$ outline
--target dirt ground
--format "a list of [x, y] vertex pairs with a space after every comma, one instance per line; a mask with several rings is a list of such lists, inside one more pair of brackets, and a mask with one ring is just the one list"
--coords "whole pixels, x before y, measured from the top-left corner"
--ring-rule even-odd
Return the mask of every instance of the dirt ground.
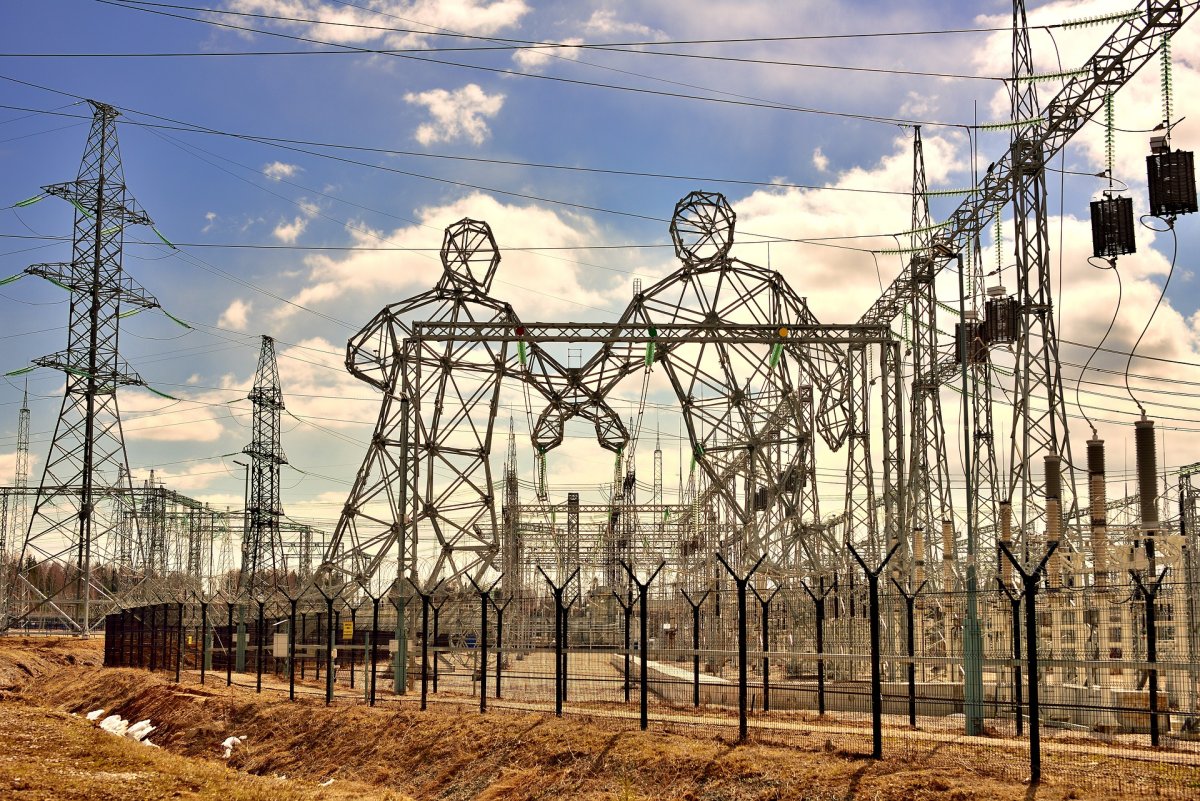
[[[99, 641], [0, 639], [0, 721], [6, 746], [0, 749], [0, 797], [18, 799], [347, 799], [670, 799], [677, 801], [804, 799], [811, 801], [985, 799], [1100, 799], [1126, 796], [1048, 782], [1035, 788], [988, 773], [988, 766], [944, 754], [873, 761], [827, 748], [806, 750], [729, 742], [698, 727], [642, 732], [606, 720], [506, 711], [479, 713], [442, 707], [420, 712], [412, 706], [377, 708], [341, 703], [328, 708], [313, 698], [290, 703], [285, 698], [222, 685], [173, 684], [167, 675], [100, 667]], [[99, 707], [133, 721], [148, 718], [158, 728], [150, 737], [159, 749], [107, 734], [83, 716]], [[222, 759], [220, 743], [231, 734], [246, 738], [229, 760]]]

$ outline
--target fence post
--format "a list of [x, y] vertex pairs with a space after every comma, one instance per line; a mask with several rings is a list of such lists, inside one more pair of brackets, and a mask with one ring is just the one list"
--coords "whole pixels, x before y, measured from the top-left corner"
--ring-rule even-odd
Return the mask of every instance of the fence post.
[[230, 687], [233, 665], [233, 651], [231, 639], [232, 639], [234, 630], [233, 625], [233, 612], [234, 604], [228, 601], [227, 605], [228, 615], [227, 632], [225, 646], [226, 680], [226, 685]]
[[693, 669], [693, 706], [697, 708], [700, 704], [700, 608], [710, 593], [711, 589], [705, 591], [699, 600], [693, 600], [686, 590], [681, 588], [680, 592], [689, 604], [692, 614], [692, 647], [693, 653], [692, 657]]
[[623, 642], [624, 664], [623, 678], [624, 701], [629, 704], [631, 698], [631, 673], [630, 669], [631, 663], [631, 616], [633, 605], [632, 586], [627, 591], [627, 598], [623, 599], [614, 589], [612, 593], [623, 613], [623, 630], [624, 638]]
[[819, 594], [813, 592], [805, 582], [801, 581], [801, 585], [814, 603], [815, 625], [815, 643], [817, 655], [818, 709], [820, 715], [824, 715], [826, 710], [825, 687], [824, 634], [824, 626], [826, 610], [826, 597], [837, 589], [837, 580], [836, 573], [830, 586], [826, 589], [824, 575], [819, 578]]
[[501, 698], [501, 678], [503, 662], [503, 626], [504, 612], [507, 607], [513, 600], [511, 596], [502, 604], [497, 604], [494, 599], [492, 602], [497, 614], [496, 641], [495, 698]]
[[569, 602], [563, 604], [560, 621], [562, 648], [561, 653], [561, 696], [564, 703], [568, 700], [569, 654], [569, 611], [576, 599], [572, 598]]
[[374, 706], [376, 702], [377, 668], [378, 644], [378, 625], [380, 598], [373, 596], [372, 601], [371, 657], [370, 690], [369, 705]]
[[176, 638], [175, 673], [175, 683], [180, 683], [181, 677], [181, 672], [184, 644], [184, 603], [181, 601], [177, 603], [178, 628]]
[[325, 702], [327, 706], [331, 704], [334, 696], [334, 650], [336, 646], [336, 628], [334, 618], [334, 599], [331, 595], [326, 597], [326, 630], [327, 634], [326, 641], [326, 683]]
[[354, 641], [357, 635], [357, 627], [356, 623], [357, 607], [352, 606], [349, 608], [351, 623], [351, 637], [348, 649], [350, 656], [350, 688], [355, 689], [356, 685], [355, 672]]
[[289, 598], [288, 650], [289, 701], [295, 701], [295, 660], [297, 632], [296, 628], [297, 598]]
[[737, 592], [738, 618], [738, 676], [739, 742], [745, 742], [748, 735], [747, 706], [747, 691], [748, 685], [746, 599], [746, 588], [749, 580], [757, 570], [766, 557], [766, 552], [760, 557], [743, 577], [738, 575], [719, 552], [714, 555], [734, 580]]
[[648, 728], [648, 604], [647, 594], [650, 585], [665, 565], [663, 561], [644, 582], [638, 579], [635, 573], [623, 559], [620, 563], [628, 575], [631, 583], [637, 587], [639, 599], [639, 625], [640, 691], [640, 727], [643, 731]]
[[565, 672], [566, 662], [564, 656], [565, 645], [563, 638], [565, 631], [562, 620], [565, 615], [562, 599], [566, 588], [579, 572], [578, 566], [561, 585], [556, 585], [538, 564], [537, 568], [550, 587], [555, 603], [556, 614], [555, 619], [555, 715], [561, 717], [564, 698], [566, 681]]
[[1021, 735], [1024, 729], [1022, 709], [1023, 703], [1022, 671], [1021, 664], [1021, 603], [1022, 597], [1020, 593], [1014, 594], [1001, 578], [997, 578], [999, 587], [1009, 600], [1011, 607], [1012, 649], [1012, 658], [1014, 663], [1012, 680], [1014, 704], [1016, 734]]
[[1040, 709], [1039, 700], [1036, 601], [1037, 587], [1041, 573], [1050, 556], [1058, 547], [1059, 541], [1055, 540], [1050, 542], [1046, 553], [1032, 572], [1027, 572], [1024, 567], [1012, 554], [1007, 543], [1001, 542], [1000, 547], [1002, 551], [1012, 564], [1022, 579], [1025, 604], [1025, 620], [1028, 662], [1028, 680], [1029, 684], [1028, 701], [1030, 721], [1029, 725], [1031, 784], [1039, 784], [1041, 777], [1040, 731]]
[[471, 583], [480, 594], [481, 608], [480, 612], [481, 628], [480, 638], [478, 643], [480, 672], [479, 685], [480, 697], [479, 708], [481, 713], [486, 712], [487, 683], [488, 667], [488, 650], [487, 646], [488, 632], [488, 608], [491, 603], [491, 593], [502, 578], [502, 573], [492, 584], [485, 589], [481, 587], [472, 577], [468, 577]]
[[264, 653], [264, 629], [265, 625], [264, 610], [264, 599], [260, 597], [256, 599], [258, 608], [257, 627], [256, 670], [256, 693], [261, 693], [262, 687], [262, 680]]
[[750, 588], [761, 607], [762, 674], [763, 686], [763, 703], [762, 708], [763, 712], [770, 712], [769, 655], [769, 608], [771, 602], [783, 586], [778, 584], [776, 588], [765, 600], [754, 586]]
[[201, 684], [205, 685], [206, 673], [209, 667], [208, 662], [209, 653], [208, 642], [208, 601], [201, 601], [201, 629], [200, 646], [201, 650], [200, 667], [200, 674]]
[[872, 758], [882, 760], [882, 689], [880, 641], [879, 576], [898, 548], [901, 543], [896, 543], [876, 568], [871, 570], [851, 543], [847, 543], [847, 547], [866, 575], [868, 582], [869, 618], [871, 657], [871, 694], [873, 743]]
[[922, 581], [920, 585], [910, 593], [895, 578], [891, 578], [893, 583], [904, 598], [906, 607], [906, 654], [908, 658], [907, 673], [908, 708], [909, 723], [910, 727], [916, 728], [915, 660], [915, 599], [928, 582]]
[[430, 598], [427, 594], [421, 593], [422, 613], [422, 644], [420, 709], [423, 711], [427, 709], [428, 685], [429, 675], [428, 667], [429, 639], [429, 622]]
[[[1168, 570], [1165, 566], [1152, 585], [1146, 586], [1134, 570], [1130, 570], [1130, 574], [1142, 594], [1145, 606], [1145, 618], [1147, 651], [1149, 694], [1149, 724], [1151, 745], [1157, 747], [1160, 743], [1160, 724], [1158, 710], [1159, 691], [1158, 674], [1156, 666], [1157, 655], [1156, 608], [1156, 597]], [[1147, 537], [1146, 546], [1149, 556], [1149, 562], [1153, 566], [1153, 540]]]

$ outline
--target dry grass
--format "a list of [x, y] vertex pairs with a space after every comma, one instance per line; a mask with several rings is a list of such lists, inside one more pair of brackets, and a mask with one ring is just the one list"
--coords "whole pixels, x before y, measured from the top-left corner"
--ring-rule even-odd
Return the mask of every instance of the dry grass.
[[324, 789], [309, 781], [295, 781], [284, 778], [249, 776], [212, 761], [185, 757], [108, 734], [82, 718], [54, 710], [9, 703], [0, 703], [0, 725], [4, 732], [4, 748], [0, 750], [0, 797], [7, 799], [110, 799], [114, 801], [178, 798], [230, 801], [307, 801], [311, 799], [402, 799], [401, 794], [341, 782]]
[[[398, 710], [344, 705], [328, 708], [310, 699], [293, 702], [223, 686], [174, 685], [161, 676], [140, 671], [94, 667], [95, 646], [68, 644], [60, 650], [43, 643], [33, 675], [26, 674], [21, 697], [43, 709], [18, 709], [12, 702], [0, 704], [6, 715], [41, 716], [77, 739], [96, 731], [66, 714], [103, 707], [132, 720], [150, 718], [159, 728], [151, 738], [169, 752], [145, 756], [147, 749], [112, 738], [91, 769], [111, 773], [141, 770], [127, 767], [126, 758], [158, 759], [164, 789], [171, 780], [181, 787], [236, 775], [217, 762], [218, 744], [228, 735], [246, 736], [246, 747], [236, 750], [229, 766], [260, 777], [289, 776], [288, 792], [300, 793], [332, 777], [338, 785], [389, 789], [421, 799], [554, 799], [644, 799], [758, 801], [771, 799], [929, 801], [976, 799], [1097, 799], [1111, 796], [1064, 785], [1044, 784], [1034, 792], [958, 755], [938, 754], [875, 762], [835, 751], [735, 744], [695, 729], [678, 732], [628, 730], [622, 722], [499, 711], [486, 714], [442, 708], [421, 712], [406, 706]], [[18, 655], [17, 643], [0, 641], [0, 676]], [[48, 740], [43, 777], [51, 781], [58, 743]], [[261, 797], [306, 799], [312, 795], [284, 795], [279, 793]], [[358, 797], [379, 797], [363, 791]]]

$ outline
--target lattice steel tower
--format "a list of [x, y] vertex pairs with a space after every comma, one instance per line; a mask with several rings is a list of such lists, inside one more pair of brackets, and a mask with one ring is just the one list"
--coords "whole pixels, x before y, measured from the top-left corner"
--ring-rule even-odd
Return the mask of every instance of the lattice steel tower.
[[1037, 98], [1028, 27], [1023, 0], [1013, 0], [1013, 79], [1010, 83], [1013, 122], [1011, 151], [1013, 162], [1011, 170], [1018, 302], [1020, 309], [1013, 402], [1014, 416], [1011, 466], [1014, 471], [1010, 492], [1023, 542], [1027, 541], [1046, 514], [1044, 460], [1050, 456], [1049, 469], [1058, 469], [1057, 456], [1068, 473], [1057, 505], [1060, 519], [1045, 520], [1048, 538], [1057, 539], [1062, 517], [1073, 518], [1076, 501], [1074, 470], [1067, 430], [1050, 280], [1050, 247], [1048, 226], [1044, 139], [1047, 123]]
[[24, 534], [28, 526], [28, 502], [27, 498], [29, 470], [30, 412], [28, 405], [28, 387], [26, 383], [18, 419], [17, 448], [13, 487], [3, 495], [3, 507], [0, 511], [0, 608], [0, 631], [7, 625], [9, 611], [13, 606], [9, 591], [17, 564], [12, 558], [18, 531]]
[[34, 265], [25, 270], [70, 290], [69, 332], [67, 350], [34, 360], [36, 365], [64, 371], [66, 379], [65, 395], [24, 542], [19, 576], [30, 598], [19, 618], [60, 618], [85, 635], [115, 601], [113, 590], [94, 578], [94, 568], [110, 566], [124, 502], [133, 496], [117, 400], [117, 387], [144, 383], [118, 353], [119, 323], [123, 312], [136, 308], [155, 308], [159, 303], [122, 271], [123, 234], [128, 225], [152, 225], [126, 190], [117, 139], [116, 108], [92, 100], [93, 119], [78, 177], [73, 181], [44, 187], [45, 193], [67, 200], [75, 207], [72, 262]]
[[914, 378], [911, 393], [911, 426], [908, 509], [913, 546], [923, 552], [912, 554], [915, 564], [931, 563], [933, 541], [951, 515], [948, 462], [938, 379], [936, 375], [938, 351], [937, 304], [935, 285], [934, 241], [929, 208], [922, 138], [919, 126], [914, 133], [914, 165], [911, 225], [912, 237], [911, 269], [913, 278], [911, 315], [913, 324], [911, 345]]
[[26, 530], [28, 523], [28, 503], [27, 496], [30, 467], [29, 457], [30, 443], [30, 410], [28, 406], [28, 386], [26, 382], [18, 419], [17, 450], [14, 474], [14, 484], [8, 511], [7, 527], [0, 535], [5, 537], [0, 543], [0, 556], [7, 557], [14, 544], [7, 535]]
[[285, 407], [281, 388], [273, 338], [264, 334], [253, 387], [248, 396], [253, 405], [252, 442], [241, 451], [251, 458], [247, 523], [242, 546], [242, 565], [239, 577], [239, 588], [253, 595], [272, 584], [284, 568], [282, 561], [281, 520], [283, 515], [280, 487], [281, 466], [287, 463], [280, 441], [281, 416]]

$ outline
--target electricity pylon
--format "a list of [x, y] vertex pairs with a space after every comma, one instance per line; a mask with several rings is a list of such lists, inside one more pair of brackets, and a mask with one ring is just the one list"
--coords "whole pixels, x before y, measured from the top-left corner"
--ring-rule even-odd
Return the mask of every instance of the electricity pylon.
[[46, 625], [58, 619], [85, 636], [117, 602], [110, 583], [97, 578], [97, 568], [103, 571], [110, 567], [124, 507], [122, 501], [133, 496], [117, 400], [117, 387], [144, 384], [118, 352], [119, 324], [124, 311], [158, 307], [158, 302], [122, 271], [123, 236], [126, 226], [153, 224], [126, 190], [117, 139], [116, 108], [92, 100], [93, 120], [78, 176], [74, 181], [44, 187], [45, 193], [68, 201], [75, 208], [72, 260], [68, 263], [34, 265], [25, 270], [64, 287], [71, 293], [67, 350], [34, 360], [36, 365], [65, 372], [66, 390], [21, 552], [19, 580], [29, 596], [16, 618]]
[[254, 385], [248, 396], [253, 404], [252, 441], [242, 451], [251, 458], [248, 507], [246, 517], [247, 524], [242, 547], [242, 564], [239, 576], [239, 589], [253, 596], [273, 586], [284, 566], [282, 562], [281, 521], [283, 514], [280, 487], [280, 467], [287, 463], [280, 441], [281, 416], [285, 407], [281, 388], [273, 338], [263, 335]]

